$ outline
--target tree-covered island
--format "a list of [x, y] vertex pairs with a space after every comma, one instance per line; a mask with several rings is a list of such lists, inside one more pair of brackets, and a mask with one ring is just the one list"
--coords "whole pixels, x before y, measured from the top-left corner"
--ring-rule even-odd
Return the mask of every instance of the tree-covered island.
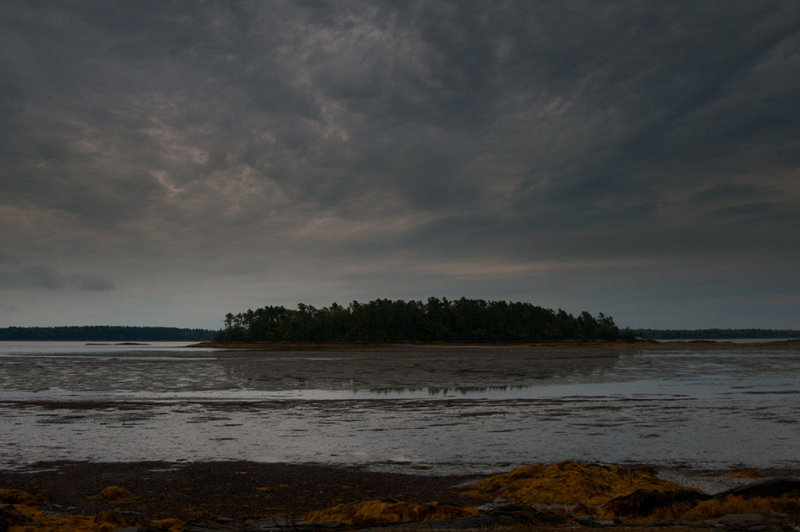
[[466, 343], [521, 343], [528, 342], [618, 340], [622, 336], [612, 317], [600, 313], [596, 317], [585, 311], [576, 317], [562, 310], [555, 311], [524, 302], [488, 301], [463, 298], [451, 301], [445, 298], [429, 297], [427, 302], [379, 299], [366, 303], [352, 302], [347, 308], [335, 303], [328, 307], [318, 308], [300, 303], [294, 311], [281, 306], [269, 306], [236, 314], [228, 313], [225, 318], [225, 327], [214, 338], [221, 343], [282, 342], [379, 343], [461, 342]]

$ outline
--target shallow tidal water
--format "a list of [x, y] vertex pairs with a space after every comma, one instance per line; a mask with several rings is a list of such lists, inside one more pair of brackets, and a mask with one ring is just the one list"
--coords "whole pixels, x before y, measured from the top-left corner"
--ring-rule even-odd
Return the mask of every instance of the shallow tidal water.
[[359, 465], [374, 469], [442, 473], [495, 471], [523, 464], [567, 460], [707, 468], [800, 468], [800, 347], [740, 346], [711, 347], [473, 347], [399, 346], [376, 349], [293, 351], [234, 351], [188, 348], [171, 342], [143, 346], [87, 345], [83, 343], [0, 342], [0, 469], [31, 468], [36, 462], [57, 460], [140, 461], [254, 460]]

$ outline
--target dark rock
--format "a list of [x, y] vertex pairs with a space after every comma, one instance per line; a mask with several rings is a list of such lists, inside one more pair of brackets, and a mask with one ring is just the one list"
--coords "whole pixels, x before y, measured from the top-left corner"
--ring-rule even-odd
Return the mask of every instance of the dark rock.
[[785, 478], [775, 478], [755, 482], [726, 490], [715, 495], [715, 499], [723, 499], [729, 495], [735, 495], [747, 499], [755, 497], [780, 497], [786, 495], [796, 497], [800, 497], [800, 480], [789, 479]]
[[704, 521], [704, 524], [710, 525], [720, 530], [735, 532], [795, 532], [799, 529], [792, 524], [791, 520], [784, 516], [780, 517], [776, 515], [766, 516], [761, 514], [747, 513], [741, 514], [729, 514], [717, 518]]
[[680, 503], [688, 503], [692, 504], [713, 498], [703, 493], [692, 490], [677, 490], [665, 491], [641, 489], [624, 496], [615, 498], [603, 505], [603, 509], [610, 511], [616, 516], [632, 518], [640, 518], [648, 516], [658, 509], [671, 506]]
[[578, 515], [574, 517], [573, 516], [573, 520], [583, 527], [595, 527], [610, 526], [613, 524], [611, 521], [601, 520], [595, 516], [591, 515]]
[[[565, 514], [540, 510], [524, 504], [509, 504], [495, 507], [490, 510], [476, 515], [441, 521], [383, 524], [376, 526], [363, 528], [362, 530], [386, 530], [390, 529], [437, 530], [479, 529], [497, 526], [530, 525], [538, 525], [555, 526], [565, 524], [568, 520]], [[354, 527], [336, 522], [307, 522], [276, 518], [261, 518], [247, 520], [242, 529], [248, 532], [262, 532], [332, 530], [352, 529]], [[192, 522], [187, 527], [186, 532], [209, 532], [213, 530], [233, 530], [228, 528], [211, 528], [209, 522]]]
[[568, 520], [566, 516], [554, 512], [538, 510], [531, 506], [523, 504], [509, 504], [501, 506], [495, 506], [490, 510], [473, 516], [469, 516], [443, 521], [438, 521], [407, 523], [401, 523], [373, 528], [377, 530], [395, 529], [414, 530], [442, 530], [485, 529], [498, 526], [557, 526], [566, 524]]
[[30, 521], [27, 517], [18, 511], [10, 504], [0, 504], [0, 532], [5, 532], [12, 526], [22, 525]]
[[263, 532], [298, 531], [341, 530], [348, 527], [341, 523], [329, 521], [311, 522], [301, 521], [285, 518], [259, 518], [247, 520], [241, 530], [248, 532]]
[[469, 516], [446, 521], [440, 521], [409, 523], [400, 523], [387, 526], [378, 527], [364, 530], [377, 530], [396, 529], [407, 530], [411, 529], [416, 530], [453, 530], [476, 529], [484, 529], [498, 525], [515, 525], [514, 521], [510, 519], [504, 519], [486, 514], [479, 514], [474, 516]]
[[746, 513], [742, 514], [729, 514], [710, 520], [715, 523], [728, 524], [732, 523], [737, 524], [748, 524], [763, 523], [770, 519], [765, 515], [754, 513]]
[[504, 517], [512, 519], [516, 523], [539, 524], [562, 524], [566, 522], [567, 518], [566, 514], [560, 514], [552, 511], [544, 510], [539, 510], [529, 505], [521, 504], [509, 504], [495, 508], [489, 515], [496, 517]]
[[245, 530], [245, 526], [241, 523], [230, 520], [223, 520], [215, 518], [208, 518], [210, 519], [195, 520], [187, 522], [183, 532], [226, 532], [241, 531]]
[[0, 496], [0, 504], [17, 504], [34, 505], [39, 506], [45, 502], [37, 495], [33, 495], [24, 491], [12, 489], [13, 490], [3, 490], [4, 493]]

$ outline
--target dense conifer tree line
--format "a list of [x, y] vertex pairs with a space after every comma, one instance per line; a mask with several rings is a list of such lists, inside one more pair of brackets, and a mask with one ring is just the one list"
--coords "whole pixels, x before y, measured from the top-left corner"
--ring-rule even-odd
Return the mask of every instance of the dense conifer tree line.
[[561, 310], [557, 312], [528, 303], [518, 302], [472, 300], [464, 298], [452, 301], [432, 297], [425, 302], [379, 299], [363, 304], [355, 301], [346, 307], [336, 304], [319, 309], [309, 305], [299, 304], [296, 310], [289, 310], [281, 306], [269, 306], [236, 314], [226, 314], [225, 328], [218, 333], [215, 339], [221, 342], [352, 342], [375, 343], [417, 342], [468, 342], [472, 343], [558, 341], [563, 340], [612, 340], [620, 338], [620, 332], [612, 318], [601, 313], [596, 317], [585, 311], [576, 317]]

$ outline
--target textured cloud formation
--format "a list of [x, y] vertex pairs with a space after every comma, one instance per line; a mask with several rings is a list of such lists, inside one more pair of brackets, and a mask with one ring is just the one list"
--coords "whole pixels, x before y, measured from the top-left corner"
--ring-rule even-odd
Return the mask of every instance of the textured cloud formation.
[[61, 275], [51, 268], [44, 266], [28, 267], [18, 270], [4, 271], [0, 271], [0, 287], [32, 287], [50, 289], [59, 289], [63, 284], [63, 279]]
[[76, 287], [82, 290], [95, 291], [105, 291], [114, 289], [114, 284], [108, 279], [102, 276], [90, 275], [72, 274], [69, 278], [71, 284]]
[[[80, 290], [97, 291], [105, 291], [114, 289], [114, 283], [105, 277], [91, 274], [72, 274], [67, 276], [49, 266], [28, 266], [20, 267], [15, 264], [12, 268], [0, 268], [0, 289], [41, 288], [49, 290], [58, 290], [64, 288], [76, 288]], [[0, 264], [2, 264], [2, 257], [0, 257]]]
[[[0, 17], [0, 248], [20, 263], [1, 262], [0, 290], [14, 294], [14, 310], [0, 315], [8, 324], [71, 321], [77, 316], [215, 327], [225, 312], [268, 303], [326, 303], [378, 297], [418, 298], [434, 295], [519, 299], [576, 310], [604, 311], [633, 326], [797, 326], [800, 189], [800, 17], [793, 2], [682, 3], [433, 2], [4, 3]], [[42, 303], [36, 290], [68, 286], [87, 292], [87, 299], [65, 293], [63, 305]], [[106, 277], [55, 272], [105, 272]], [[96, 299], [111, 288], [118, 298]], [[65, 316], [63, 308], [84, 309]]]

